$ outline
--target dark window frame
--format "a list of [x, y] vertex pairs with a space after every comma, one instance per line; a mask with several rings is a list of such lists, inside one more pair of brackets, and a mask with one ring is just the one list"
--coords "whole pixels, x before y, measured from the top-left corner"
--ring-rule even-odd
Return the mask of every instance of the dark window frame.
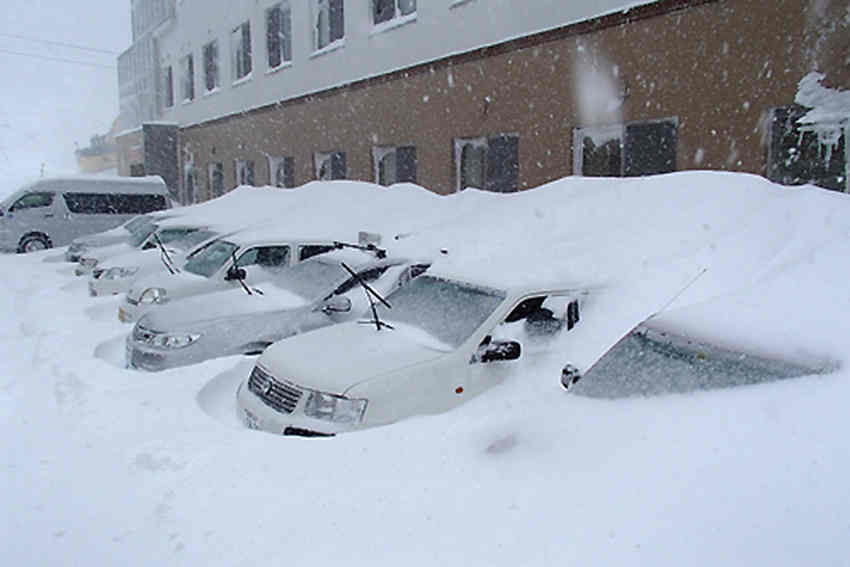
[[[519, 191], [519, 134], [514, 132], [505, 132], [484, 137], [464, 138], [454, 138], [456, 177], [455, 186], [456, 192], [471, 187], [493, 192], [506, 193]], [[472, 175], [476, 170], [472, 165], [477, 165], [477, 176]], [[471, 162], [474, 158], [477, 162]]]
[[291, 8], [289, 0], [284, 0], [266, 9], [266, 37], [267, 61], [269, 70], [274, 70], [292, 63], [292, 25]]
[[799, 185], [809, 183], [827, 189], [843, 192], [850, 192], [850, 160], [847, 144], [850, 127], [844, 124], [836, 146], [827, 150], [820, 142], [817, 133], [798, 122], [810, 109], [795, 104], [770, 109], [769, 114], [768, 140], [766, 162], [766, 177], [772, 181], [785, 185]]
[[[418, 174], [418, 160], [416, 146], [410, 144], [399, 146], [373, 146], [373, 164], [375, 176], [375, 182], [381, 185], [387, 186], [397, 183], [416, 183]], [[394, 171], [387, 171], [387, 159], [392, 155], [394, 159]]]
[[246, 20], [231, 30], [231, 46], [233, 66], [233, 82], [241, 81], [252, 74], [252, 54], [251, 39], [250, 20]]
[[205, 92], [208, 93], [215, 91], [220, 86], [219, 65], [219, 58], [218, 41], [214, 40], [204, 45], [203, 50], [204, 80]]

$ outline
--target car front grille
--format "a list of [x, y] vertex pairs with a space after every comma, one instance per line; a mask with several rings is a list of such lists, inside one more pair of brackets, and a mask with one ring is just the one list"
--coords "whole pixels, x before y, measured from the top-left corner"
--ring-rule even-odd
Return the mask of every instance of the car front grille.
[[127, 353], [128, 368], [151, 371], [158, 371], [164, 369], [164, 358], [161, 354], [147, 352], [129, 347]]
[[250, 376], [248, 384], [249, 390], [262, 399], [265, 404], [278, 411], [290, 414], [294, 411], [302, 395], [301, 389], [291, 382], [278, 380], [273, 377], [267, 372], [258, 366], [255, 366]]

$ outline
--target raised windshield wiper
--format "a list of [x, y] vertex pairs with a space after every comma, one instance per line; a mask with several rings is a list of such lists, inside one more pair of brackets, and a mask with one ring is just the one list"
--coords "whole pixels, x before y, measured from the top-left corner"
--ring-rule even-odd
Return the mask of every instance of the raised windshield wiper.
[[386, 250], [378, 247], [374, 244], [363, 245], [347, 243], [339, 241], [334, 241], [334, 246], [338, 249], [347, 248], [351, 248], [374, 253], [378, 259], [382, 259], [386, 258]]
[[160, 250], [161, 254], [161, 259], [163, 263], [172, 276], [180, 271], [175, 265], [173, 261], [167, 251], [158, 234], [154, 231], [154, 238]]
[[375, 298], [388, 308], [391, 309], [391, 305], [376, 291], [364, 281], [362, 277], [342, 261], [341, 263], [342, 266], [360, 285], [363, 288], [369, 302], [373, 318], [369, 323], [374, 323], [378, 331], [385, 327], [391, 329], [395, 329], [391, 325], [380, 320], [377, 309]]
[[231, 278], [238, 280], [245, 292], [249, 295], [253, 295], [251, 289], [245, 284], [244, 279], [245, 273], [243, 269], [241, 274], [239, 268], [235, 252], [235, 250], [231, 252], [233, 261], [232, 269], [235, 277]]

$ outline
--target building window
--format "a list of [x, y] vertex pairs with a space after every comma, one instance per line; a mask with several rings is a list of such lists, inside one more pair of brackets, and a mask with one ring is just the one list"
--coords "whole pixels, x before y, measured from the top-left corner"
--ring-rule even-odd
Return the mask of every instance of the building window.
[[373, 147], [373, 160], [376, 183], [387, 186], [397, 183], [408, 182], [415, 183], [417, 179], [417, 161], [416, 148], [412, 146], [403, 146], [399, 147]]
[[797, 105], [773, 109], [770, 122], [770, 143], [768, 151], [767, 177], [775, 182], [787, 185], [796, 185], [809, 183], [825, 188], [840, 191], [847, 191], [850, 186], [848, 182], [847, 128], [840, 125], [828, 127], [801, 126], [799, 121], [809, 110]]
[[196, 202], [196, 185], [197, 175], [194, 166], [186, 168], [184, 176], [184, 186], [185, 204], [192, 204]]
[[270, 184], [276, 187], [284, 187], [289, 188], [295, 186], [294, 179], [294, 157], [288, 157], [272, 156], [270, 154], [268, 157]]
[[677, 120], [673, 118], [663, 120], [596, 127], [579, 128], [574, 131], [574, 171], [577, 175], [590, 176], [606, 176], [610, 177], [651, 175], [671, 172], [676, 170]]
[[387, 22], [397, 18], [401, 18], [414, 15], [416, 12], [416, 0], [372, 0], [373, 16], [373, 23], [376, 25]]
[[189, 102], [195, 99], [194, 82], [194, 68], [193, 55], [188, 53], [181, 61], [183, 82], [182, 80], [182, 98], [184, 102]]
[[502, 134], [485, 138], [455, 139], [456, 187], [458, 191], [470, 187], [496, 192], [514, 192], [518, 190], [518, 173], [519, 167], [518, 158], [519, 136], [515, 134]]
[[343, 0], [315, 0], [314, 46], [316, 50], [322, 49], [339, 40], [344, 37], [344, 13]]
[[213, 91], [219, 87], [218, 45], [216, 40], [204, 45], [203, 51], [204, 71], [205, 89], [208, 93]]
[[135, 163], [130, 165], [130, 177], [141, 177], [145, 176], [145, 167], [143, 163]]
[[345, 179], [347, 174], [346, 167], [346, 157], [345, 152], [336, 151], [327, 153], [317, 152], [314, 156], [316, 176], [317, 180], [324, 180]]
[[269, 69], [275, 69], [287, 62], [291, 62], [292, 54], [291, 12], [289, 2], [285, 1], [274, 6], [266, 11], [266, 34]]
[[236, 178], [236, 182], [237, 186], [244, 185], [248, 185], [253, 186], [255, 181], [254, 171], [255, 173], [254, 160], [236, 160], [235, 164]]
[[163, 72], [163, 108], [172, 108], [174, 104], [173, 70], [171, 66], [167, 66]]
[[231, 31], [231, 40], [233, 59], [233, 63], [234, 81], [241, 79], [249, 75], [252, 70], [252, 59], [250, 29], [250, 22], [246, 21]]
[[209, 192], [210, 198], [215, 198], [224, 194], [224, 178], [223, 165], [220, 161], [215, 163], [210, 163], [208, 167]]

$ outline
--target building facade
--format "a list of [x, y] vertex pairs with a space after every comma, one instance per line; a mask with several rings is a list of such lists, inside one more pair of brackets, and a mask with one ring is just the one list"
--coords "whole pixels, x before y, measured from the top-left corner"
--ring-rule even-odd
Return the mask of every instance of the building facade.
[[[757, 173], [785, 183], [814, 182], [838, 190], [847, 190], [848, 139], [846, 116], [829, 133], [800, 123], [809, 108], [796, 104], [800, 82], [814, 70], [822, 73], [823, 88], [846, 90], [850, 87], [850, 12], [844, 2], [788, 0], [765, 3], [753, 0], [660, 0], [632, 8], [618, 0], [597, 3], [566, 3], [559, 0], [520, 3], [503, 0], [325, 0], [179, 0], [170, 22], [151, 35], [156, 56], [155, 120], [174, 125], [177, 140], [173, 160], [183, 201], [210, 199], [239, 184], [291, 186], [320, 178], [346, 178], [381, 182], [414, 181], [442, 194], [472, 186], [495, 191], [518, 191], [568, 175], [642, 175], [690, 169], [714, 169]], [[145, 146], [144, 134], [125, 150]]]

